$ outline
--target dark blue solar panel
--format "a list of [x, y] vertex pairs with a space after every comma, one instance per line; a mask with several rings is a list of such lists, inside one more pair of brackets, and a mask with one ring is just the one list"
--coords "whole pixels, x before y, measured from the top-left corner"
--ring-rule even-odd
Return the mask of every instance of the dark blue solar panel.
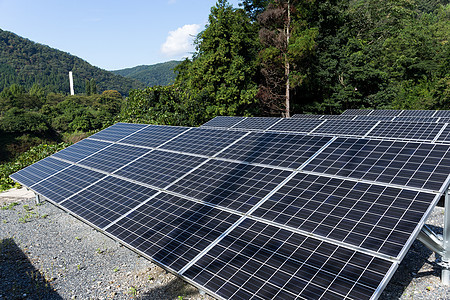
[[266, 130], [279, 121], [282, 118], [262, 117], [248, 117], [242, 121], [231, 127], [231, 128], [235, 129], [256, 130]]
[[314, 134], [322, 134], [337, 135], [360, 136], [364, 136], [372, 127], [378, 123], [375, 121], [363, 121], [341, 120], [326, 120], [323, 124], [313, 131]]
[[441, 142], [448, 143], [450, 142], [450, 124], [448, 124], [439, 136], [437, 140], [437, 142]]
[[167, 152], [155, 150], [133, 162], [115, 173], [115, 174], [153, 186], [160, 188], [163, 188], [183, 175], [207, 159], [194, 156]]
[[371, 113], [375, 110], [369, 109], [347, 109], [341, 114], [344, 115], [366, 115], [373, 114]]
[[312, 119], [316, 119], [321, 118], [322, 115], [306, 114], [295, 114], [291, 117], [294, 118]]
[[397, 258], [413, 232], [420, 229], [418, 224], [435, 198], [435, 194], [407, 190], [379, 185], [369, 184], [346, 180], [299, 173], [260, 206], [252, 215], [274, 222], [365, 249]]
[[374, 116], [389, 116], [393, 117], [396, 116], [403, 115], [402, 110], [375, 110], [369, 115]]
[[394, 121], [390, 122], [380, 122], [368, 135], [368, 137], [389, 138], [401, 139], [419, 141], [433, 141], [442, 128], [443, 124], [431, 123], [423, 123], [401, 122], [397, 122]]
[[48, 157], [21, 170], [9, 176], [13, 179], [13, 180], [28, 187], [30, 187], [34, 184], [66, 168], [71, 164]]
[[286, 134], [264, 133], [252, 133], [241, 140], [218, 155], [218, 157], [254, 163], [290, 168], [297, 168], [329, 141], [331, 138], [327, 137]]
[[280, 132], [289, 132], [308, 133], [325, 121], [324, 120], [316, 119], [288, 118], [284, 118], [279, 122], [275, 125], [270, 128], [269, 131]]
[[89, 139], [85, 139], [78, 142], [60, 151], [52, 156], [55, 157], [67, 160], [75, 163], [81, 160], [110, 145], [111, 143], [94, 140]]
[[391, 262], [362, 253], [357, 252], [309, 237], [256, 221], [246, 219], [182, 275], [225, 299], [348, 299], [370, 299], [382, 282], [384, 276], [392, 266]]
[[375, 140], [338, 138], [306, 166], [304, 170], [359, 179], [363, 179], [383, 183], [388, 183], [438, 191], [449, 175], [450, 155], [449, 146], [443, 145], [395, 141], [383, 141]]
[[435, 113], [435, 111], [433, 110], [404, 110], [400, 116], [404, 116], [405, 117], [409, 116], [422, 117], [432, 117]]
[[80, 161], [79, 164], [107, 172], [113, 172], [119, 168], [150, 151], [152, 151], [147, 149], [130, 146], [123, 145], [119, 144], [115, 144], [99, 152], [94, 156], [92, 156]]
[[208, 246], [235, 222], [239, 219], [240, 216], [165, 193], [161, 193], [110, 227], [106, 231], [135, 248], [141, 251], [159, 263], [177, 272]]
[[202, 125], [203, 128], [203, 126], [208, 127], [225, 128], [229, 128], [245, 119], [244, 117], [236, 117], [222, 116], [218, 116]]
[[158, 191], [140, 185], [109, 176], [100, 181], [63, 202], [60, 204], [66, 209], [86, 220], [98, 227], [103, 228], [123, 215], [138, 205], [147, 200]]
[[59, 203], [86, 187], [105, 176], [105, 175], [88, 169], [73, 165], [53, 176], [49, 177], [37, 184], [33, 185], [32, 189], [37, 193], [54, 202]]
[[238, 211], [245, 212], [252, 208], [255, 204], [263, 198], [289, 175], [291, 172], [262, 167], [223, 161], [217, 161], [213, 160], [206, 163], [189, 174], [185, 177], [168, 188], [168, 190], [212, 204], [217, 205]]
[[98, 139], [106, 141], [116, 142], [139, 130], [144, 128], [149, 125], [141, 124], [119, 123], [117, 123], [97, 133], [90, 137], [93, 138]]
[[224, 148], [244, 135], [246, 132], [220, 130], [201, 128], [192, 128], [192, 129], [171, 141], [161, 147], [161, 149], [165, 149], [182, 152], [196, 154], [211, 156], [222, 150]]
[[157, 147], [189, 129], [188, 127], [163, 126], [153, 125], [147, 125], [149, 126], [137, 132], [122, 140], [120, 142], [129, 144], [150, 147]]
[[376, 116], [368, 115], [370, 116], [355, 116], [355, 119], [353, 120], [362, 121], [390, 121], [395, 118], [391, 116], [374, 115]]
[[433, 116], [436, 117], [443, 117], [450, 118], [450, 110], [438, 110], [438, 112], [437, 110]]
[[431, 123], [435, 123], [440, 119], [438, 118], [430, 117], [426, 117], [408, 116], [401, 116], [397, 117], [394, 118], [393, 121], [408, 122], [420, 122]]

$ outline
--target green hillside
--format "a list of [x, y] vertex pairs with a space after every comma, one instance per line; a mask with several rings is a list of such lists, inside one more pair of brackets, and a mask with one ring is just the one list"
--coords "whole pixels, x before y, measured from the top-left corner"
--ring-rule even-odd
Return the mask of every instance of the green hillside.
[[116, 75], [110, 72], [91, 65], [87, 62], [77, 57], [65, 52], [29, 40], [7, 31], [0, 30], [0, 91], [14, 84], [19, 84], [27, 89], [31, 88], [35, 82], [44, 87], [49, 91], [60, 93], [69, 93], [69, 87], [68, 72], [72, 70], [74, 77], [74, 85], [75, 93], [85, 93], [85, 81], [94, 79], [97, 84], [99, 93], [105, 90], [115, 90], [127, 95], [130, 89], [139, 88], [143, 87], [144, 85], [135, 80]]
[[150, 87], [159, 85], [163, 86], [171, 84], [175, 80], [176, 74], [173, 69], [181, 62], [179, 61], [167, 61], [169, 62], [160, 63], [152, 65], [143, 65], [125, 69], [112, 71], [114, 73], [128, 78], [135, 79]]

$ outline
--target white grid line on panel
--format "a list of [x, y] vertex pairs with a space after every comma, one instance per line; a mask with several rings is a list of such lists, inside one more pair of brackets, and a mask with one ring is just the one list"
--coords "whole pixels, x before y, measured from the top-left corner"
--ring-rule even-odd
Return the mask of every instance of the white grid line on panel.
[[438, 132], [432, 142], [432, 143], [436, 143], [437, 141], [444, 131], [448, 126], [449, 123], [444, 123], [444, 126], [442, 126], [441, 130]]

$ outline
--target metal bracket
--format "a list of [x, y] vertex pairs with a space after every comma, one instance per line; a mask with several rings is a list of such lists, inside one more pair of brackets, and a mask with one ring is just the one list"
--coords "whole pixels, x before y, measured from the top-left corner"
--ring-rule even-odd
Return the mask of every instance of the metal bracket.
[[43, 203], [42, 202], [41, 198], [39, 194], [35, 194], [35, 201], [36, 205], [41, 204], [39, 203]]
[[441, 256], [441, 261], [437, 263], [442, 269], [441, 276], [441, 280], [442, 284], [446, 285], [450, 285], [450, 189], [445, 192], [445, 207], [444, 216], [443, 235], [438, 235], [435, 233], [426, 225], [423, 226], [417, 237], [424, 245], [432, 251]]

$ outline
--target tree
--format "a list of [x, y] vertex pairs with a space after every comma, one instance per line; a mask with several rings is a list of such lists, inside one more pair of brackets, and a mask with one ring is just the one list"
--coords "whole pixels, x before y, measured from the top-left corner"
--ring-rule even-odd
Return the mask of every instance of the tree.
[[97, 86], [96, 82], [94, 78], [93, 77], [90, 81], [90, 95], [93, 95], [97, 94]]
[[249, 18], [242, 9], [235, 9], [225, 0], [219, 0], [215, 6], [211, 8], [211, 12], [209, 16], [209, 21], [205, 29], [196, 37], [196, 51], [191, 62], [189, 59], [181, 63], [175, 70], [179, 72], [175, 85], [182, 90], [186, 92], [185, 96], [195, 102], [200, 106], [206, 107], [207, 118], [219, 115], [248, 115], [254, 113], [256, 108], [255, 96], [257, 89], [255, 79], [257, 68], [255, 59], [258, 49], [256, 28]]
[[261, 72], [264, 78], [263, 83], [259, 86], [258, 97], [264, 104], [269, 113], [274, 114], [280, 113], [286, 117], [290, 117], [291, 105], [291, 97], [290, 92], [292, 88], [301, 84], [306, 75], [305, 70], [300, 63], [313, 52], [315, 45], [315, 39], [318, 33], [317, 28], [310, 27], [308, 21], [308, 17], [313, 1], [275, 0], [267, 6], [266, 10], [258, 15], [258, 21], [261, 27], [259, 33], [259, 37], [264, 49], [260, 51]]

